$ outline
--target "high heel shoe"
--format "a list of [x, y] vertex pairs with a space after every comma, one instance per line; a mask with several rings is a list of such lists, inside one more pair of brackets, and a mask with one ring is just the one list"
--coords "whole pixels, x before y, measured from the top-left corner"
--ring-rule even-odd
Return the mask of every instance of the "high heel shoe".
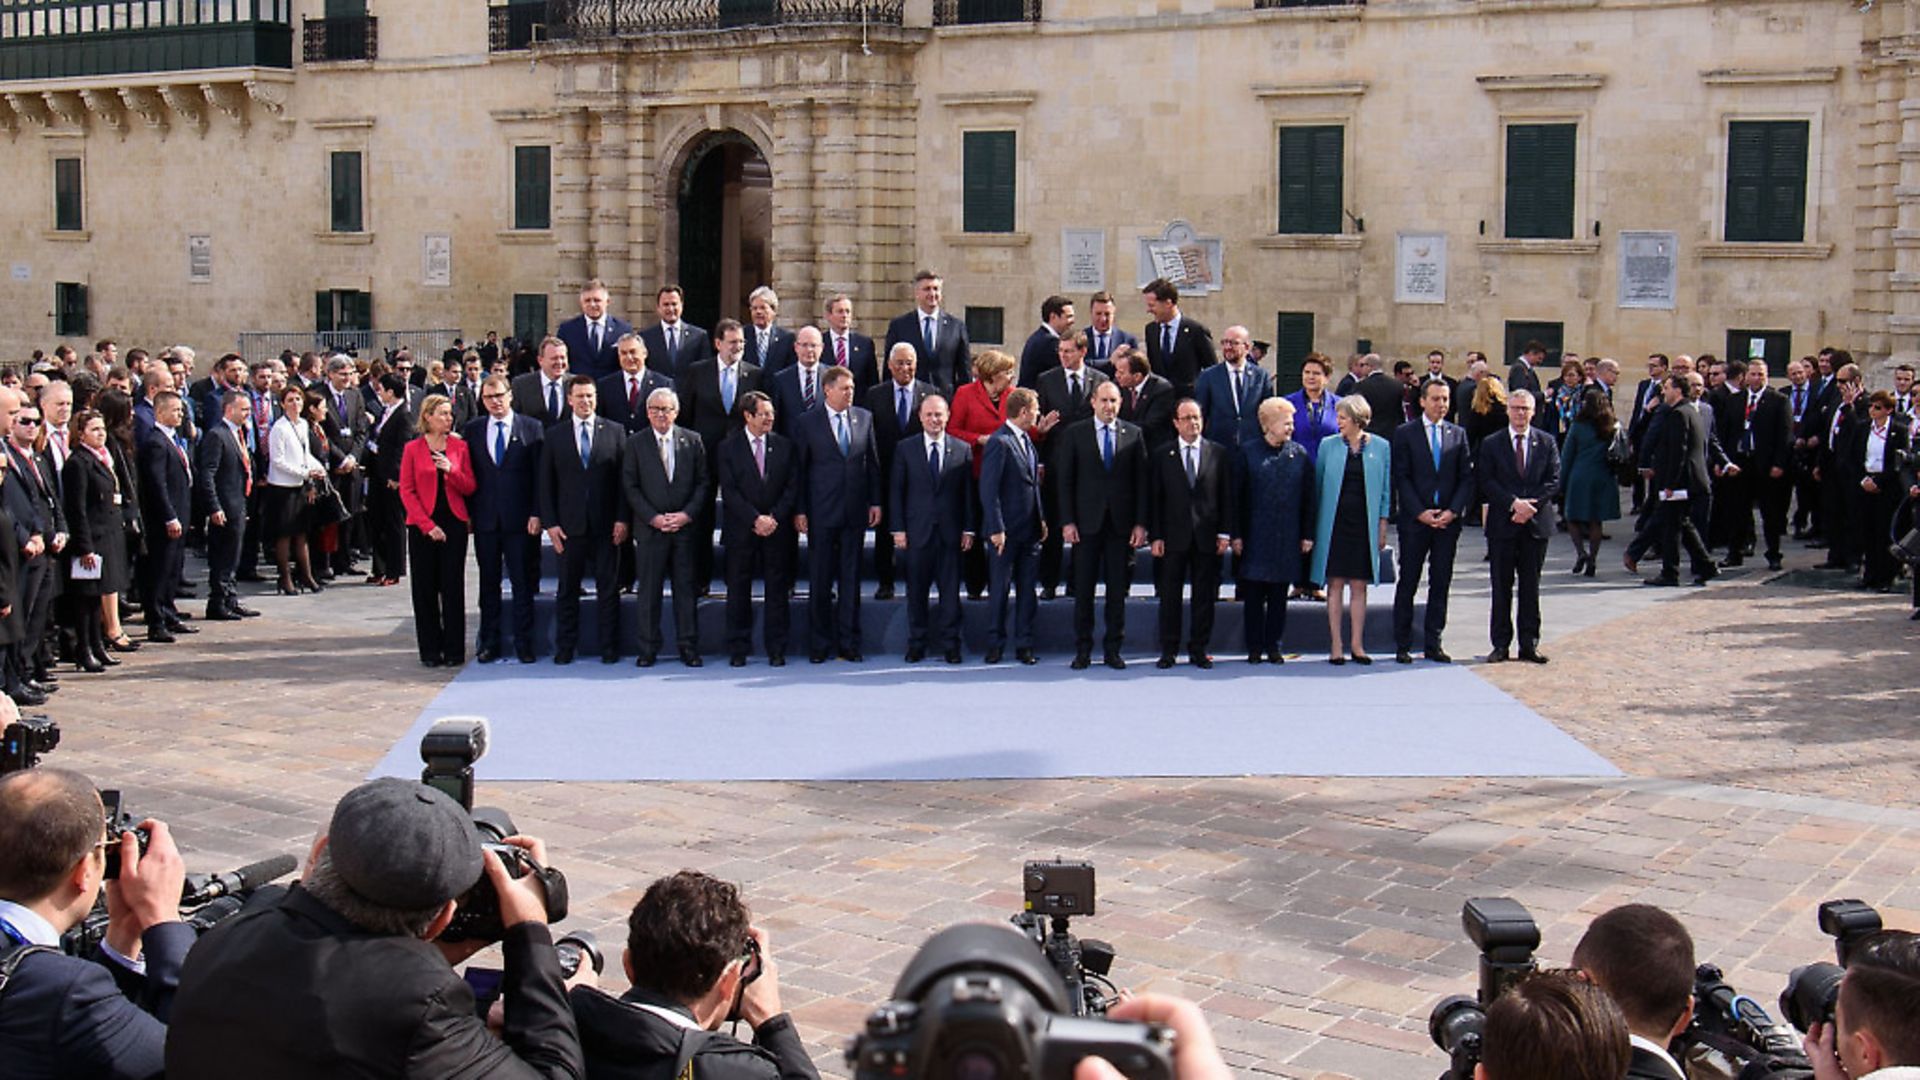
[[306, 591], [316, 593], [323, 591], [325, 587], [324, 583], [312, 578], [308, 578], [300, 583], [300, 587]]
[[118, 637], [106, 639], [105, 644], [107, 649], [111, 652], [119, 652], [130, 653], [138, 651], [140, 647], [140, 643], [133, 640], [123, 632]]
[[282, 577], [277, 584], [277, 591], [280, 595], [289, 596], [298, 596], [300, 590], [296, 588], [290, 577]]

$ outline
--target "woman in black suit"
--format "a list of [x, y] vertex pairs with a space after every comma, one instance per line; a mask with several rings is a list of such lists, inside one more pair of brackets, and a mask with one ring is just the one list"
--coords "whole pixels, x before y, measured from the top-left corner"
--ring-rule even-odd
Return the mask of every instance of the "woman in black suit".
[[95, 410], [84, 410], [73, 417], [72, 430], [78, 434], [61, 476], [69, 535], [66, 551], [72, 570], [67, 589], [78, 599], [74, 606], [79, 621], [75, 654], [80, 671], [99, 672], [118, 661], [107, 654], [102, 601], [111, 582], [125, 576], [127, 534], [122, 509], [124, 493], [113, 466], [105, 420]]
[[125, 391], [109, 387], [96, 397], [94, 405], [108, 428], [107, 447], [119, 485], [124, 534], [125, 556], [117, 567], [109, 567], [118, 574], [103, 581], [102, 610], [103, 631], [107, 649], [114, 652], [134, 652], [141, 646], [125, 633], [121, 617], [121, 596], [139, 595], [134, 576], [144, 555], [144, 542], [137, 476], [133, 463], [135, 459], [132, 400]]
[[1868, 397], [1867, 421], [1855, 423], [1851, 448], [1858, 477], [1853, 493], [1856, 520], [1865, 526], [1862, 586], [1884, 592], [1892, 590], [1899, 565], [1890, 551], [1892, 527], [1897, 508], [1908, 488], [1901, 483], [1901, 466], [1910, 441], [1907, 426], [1893, 421], [1898, 402], [1890, 392], [1877, 390]]

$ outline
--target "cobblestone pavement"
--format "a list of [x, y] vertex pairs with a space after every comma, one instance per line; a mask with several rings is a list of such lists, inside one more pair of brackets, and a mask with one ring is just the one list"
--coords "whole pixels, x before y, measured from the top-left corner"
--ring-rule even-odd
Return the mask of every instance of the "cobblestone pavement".
[[[1237, 1069], [1284, 1077], [1427, 1078], [1445, 1067], [1426, 1037], [1426, 1012], [1441, 995], [1472, 990], [1475, 954], [1459, 930], [1459, 904], [1470, 895], [1514, 895], [1541, 921], [1544, 962], [1564, 963], [1587, 919], [1618, 902], [1649, 901], [1676, 910], [1735, 984], [1769, 1001], [1792, 966], [1831, 955], [1811, 913], [1819, 900], [1847, 894], [1881, 905], [1891, 925], [1920, 926], [1920, 809], [1913, 808], [1915, 688], [1906, 663], [1915, 637], [1899, 598], [1764, 585], [1757, 574], [1706, 590], [1632, 590], [1617, 567], [1595, 582], [1566, 583], [1564, 551], [1549, 574], [1550, 665], [1479, 670], [1618, 764], [1629, 776], [1615, 781], [1222, 778], [1183, 780], [904, 783], [500, 784], [482, 792], [546, 842], [573, 884], [574, 918], [617, 944], [625, 911], [652, 877], [689, 865], [741, 882], [773, 944], [787, 1003], [824, 1070], [844, 1074], [838, 1050], [928, 933], [960, 919], [1003, 919], [1018, 907], [1021, 860], [1059, 854], [1099, 865], [1101, 913], [1076, 928], [1115, 944], [1120, 982], [1199, 998]], [[404, 590], [351, 585], [308, 598], [254, 597], [263, 619], [207, 625], [189, 644], [145, 648], [110, 677], [68, 676], [54, 705], [66, 737], [52, 759], [127, 791], [130, 805], [168, 819], [195, 869], [214, 870], [280, 851], [303, 853], [336, 798], [368, 771], [446, 680], [413, 661]], [[1463, 580], [1448, 646], [1459, 656], [1479, 648], [1485, 604]], [[719, 717], [690, 720], [688, 736], [725, 740]]]

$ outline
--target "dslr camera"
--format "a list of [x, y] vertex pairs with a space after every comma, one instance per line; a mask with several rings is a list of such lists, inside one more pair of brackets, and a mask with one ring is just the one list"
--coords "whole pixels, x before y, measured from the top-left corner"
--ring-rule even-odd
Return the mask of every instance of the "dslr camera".
[[1486, 1009], [1503, 993], [1538, 969], [1533, 954], [1541, 941], [1539, 929], [1528, 911], [1517, 900], [1502, 898], [1470, 898], [1463, 906], [1461, 918], [1466, 935], [1480, 951], [1478, 970], [1479, 984], [1475, 996], [1453, 995], [1441, 1000], [1429, 1014], [1429, 1034], [1434, 1044], [1449, 1056], [1450, 1064], [1439, 1080], [1471, 1080], [1483, 1053]]
[[1068, 930], [1069, 918], [1094, 912], [1094, 871], [1089, 863], [1026, 863], [1024, 875], [1025, 909], [1011, 921], [1015, 925], [963, 924], [938, 932], [923, 945], [900, 976], [890, 1000], [874, 1010], [845, 1053], [857, 1080], [1069, 1080], [1078, 1062], [1088, 1056], [1100, 1056], [1132, 1080], [1172, 1080], [1173, 1032], [1164, 1025], [1108, 1020], [1099, 986], [1112, 987], [1105, 977], [1114, 952], [1106, 943], [1075, 939]]
[[[564, 920], [568, 912], [568, 889], [565, 877], [557, 868], [537, 866], [524, 849], [503, 842], [518, 831], [507, 812], [493, 807], [474, 808], [474, 763], [486, 753], [489, 731], [487, 720], [477, 717], [448, 717], [435, 722], [422, 739], [420, 753], [425, 764], [421, 782], [444, 791], [467, 810], [482, 839], [482, 849], [494, 853], [514, 879], [533, 875], [543, 891], [549, 924]], [[450, 942], [499, 940], [504, 934], [498, 896], [489, 878], [484, 874], [466, 894], [458, 898], [456, 914], [441, 938]]]
[[1837, 963], [1815, 963], [1794, 968], [1780, 997], [1780, 1010], [1794, 1027], [1805, 1034], [1816, 1023], [1832, 1023], [1840, 985], [1853, 950], [1861, 941], [1883, 929], [1882, 916], [1872, 907], [1856, 898], [1825, 901], [1817, 910], [1819, 929], [1834, 939]]
[[60, 741], [60, 729], [56, 723], [44, 715], [23, 715], [17, 720], [6, 724], [0, 736], [0, 775], [30, 769], [38, 765], [41, 756], [55, 749]]

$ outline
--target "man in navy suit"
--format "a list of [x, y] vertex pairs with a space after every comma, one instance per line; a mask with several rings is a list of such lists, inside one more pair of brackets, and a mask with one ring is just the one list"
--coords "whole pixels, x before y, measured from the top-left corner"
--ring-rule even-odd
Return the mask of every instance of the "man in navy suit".
[[538, 421], [512, 411], [508, 379], [493, 375], [483, 381], [479, 400], [486, 414], [469, 422], [464, 431], [477, 484], [467, 502], [479, 568], [479, 629], [475, 655], [481, 663], [491, 662], [506, 653], [501, 623], [503, 565], [512, 590], [512, 640], [520, 663], [534, 662], [534, 597], [537, 592], [540, 520], [535, 499], [545, 431]]
[[1199, 373], [1217, 361], [1211, 333], [1205, 326], [1184, 316], [1178, 307], [1179, 290], [1164, 278], [1157, 278], [1141, 290], [1151, 319], [1143, 332], [1148, 357], [1154, 371], [1166, 378], [1175, 389], [1176, 398], [1192, 398]]
[[140, 505], [147, 549], [145, 571], [142, 577], [144, 614], [150, 641], [171, 643], [177, 634], [198, 632], [183, 620], [174, 603], [184, 569], [186, 524], [191, 520], [192, 482], [188, 450], [177, 430], [184, 416], [184, 403], [178, 394], [168, 389], [155, 398], [155, 422], [142, 435], [135, 452], [140, 482]]
[[618, 364], [617, 343], [621, 337], [634, 329], [629, 322], [607, 313], [609, 290], [596, 278], [583, 286], [579, 298], [581, 314], [560, 324], [554, 334], [566, 345], [573, 372], [597, 379], [615, 372]]
[[571, 365], [569, 348], [560, 338], [548, 337], [541, 342], [537, 354], [538, 370], [523, 373], [512, 380], [512, 404], [515, 412], [533, 418], [544, 426], [560, 422], [568, 415], [569, 374]]
[[1451, 662], [1442, 645], [1451, 582], [1463, 515], [1473, 499], [1473, 454], [1464, 429], [1445, 420], [1451, 408], [1451, 390], [1443, 380], [1427, 381], [1421, 392], [1422, 420], [1400, 426], [1391, 438], [1391, 474], [1399, 498], [1399, 564], [1394, 603], [1394, 623], [1398, 663], [1411, 663], [1414, 601], [1424, 568], [1431, 566], [1424, 631], [1424, 652], [1430, 662]]
[[1042, 302], [1040, 323], [1023, 345], [1016, 384], [1038, 390], [1041, 374], [1060, 365], [1058, 342], [1071, 334], [1076, 315], [1072, 304], [1065, 296], [1051, 295]]
[[983, 454], [979, 482], [982, 513], [980, 531], [988, 541], [991, 616], [987, 664], [998, 664], [1011, 637], [1019, 662], [1026, 665], [1038, 663], [1032, 645], [1038, 598], [1036, 592], [1040, 547], [1047, 531], [1041, 498], [1041, 472], [1031, 435], [1039, 417], [1037, 395], [1029, 388], [1009, 390], [1006, 401], [1007, 423], [989, 438]]
[[793, 576], [792, 514], [797, 503], [797, 452], [790, 440], [773, 432], [776, 409], [766, 393], [755, 389], [744, 394], [739, 402], [744, 428], [722, 440], [718, 457], [718, 482], [721, 489], [722, 531], [725, 551], [726, 623], [731, 667], [743, 667], [751, 649], [753, 580], [757, 570], [765, 584], [762, 635], [770, 666], [784, 666], [790, 626], [790, 594]]
[[780, 302], [777, 294], [772, 288], [763, 285], [756, 288], [749, 296], [750, 323], [746, 331], [745, 360], [771, 376], [794, 362], [793, 351], [794, 333], [775, 324]]
[[1082, 335], [1085, 341], [1088, 365], [1108, 375], [1113, 375], [1112, 356], [1121, 345], [1139, 348], [1139, 339], [1117, 326], [1115, 320], [1117, 309], [1111, 294], [1105, 291], [1093, 293], [1089, 304], [1091, 323]]
[[964, 323], [941, 308], [944, 280], [932, 270], [921, 270], [914, 278], [915, 308], [894, 318], [889, 324], [885, 344], [889, 356], [893, 345], [903, 341], [913, 345], [919, 358], [922, 376], [934, 384], [943, 396], [951, 396], [955, 388], [971, 380], [971, 349]]
[[1532, 393], [1518, 390], [1507, 397], [1509, 427], [1486, 437], [1479, 447], [1476, 474], [1487, 512], [1485, 525], [1493, 587], [1490, 664], [1507, 661], [1514, 636], [1513, 594], [1516, 576], [1519, 584], [1519, 658], [1545, 664], [1548, 658], [1537, 649], [1540, 635], [1539, 580], [1549, 541], [1555, 532], [1553, 498], [1557, 491], [1560, 471], [1558, 450], [1552, 435], [1532, 425], [1536, 407]]
[[853, 404], [853, 377], [844, 367], [828, 367], [821, 381], [822, 407], [804, 415], [793, 428], [801, 463], [795, 525], [808, 539], [810, 626], [813, 640], [810, 661], [822, 664], [831, 653], [851, 662], [862, 662], [860, 611], [860, 562], [866, 531], [879, 523], [885, 490], [870, 412]]
[[[1083, 338], [1075, 333], [1053, 340], [1057, 354], [1054, 365], [1039, 375], [1037, 389], [1041, 421], [1034, 431], [1042, 447], [1043, 462], [1051, 475], [1056, 453], [1057, 432], [1093, 417], [1093, 391], [1110, 380], [1106, 375], [1087, 367]], [[1062, 575], [1063, 551], [1063, 530], [1050, 530], [1042, 546], [1039, 573], [1042, 600], [1054, 600]], [[1060, 491], [1057, 482], [1043, 485], [1043, 508], [1049, 521], [1061, 520], [1058, 498]]]
[[[152, 838], [143, 853], [130, 835], [103, 836], [104, 807], [92, 783], [78, 773], [42, 765], [0, 777], [0, 899], [0, 952], [20, 957], [0, 1008], [0, 1057], [11, 1080], [41, 1080], [79, 1076], [148, 1077], [163, 1072], [164, 1043], [182, 964], [196, 936], [177, 914], [185, 879], [184, 864], [165, 824], [145, 820]], [[105, 883], [111, 916], [100, 959], [87, 961], [61, 953], [58, 939], [90, 913], [102, 889], [108, 844], [119, 850], [119, 877]]]
[[[909, 638], [905, 661], [914, 664], [924, 659], [930, 640], [950, 665], [963, 662], [959, 628], [960, 554], [973, 548], [975, 530], [970, 447], [945, 433], [950, 411], [943, 397], [930, 393], [919, 406], [918, 431], [902, 440], [895, 449], [889, 476], [891, 543], [906, 564]], [[929, 621], [929, 594], [936, 585], [940, 592], [940, 605]]]
[[595, 577], [597, 630], [603, 664], [617, 663], [619, 618], [616, 550], [629, 539], [629, 518], [621, 480], [626, 430], [595, 414], [597, 393], [594, 381], [583, 375], [570, 378], [567, 418], [548, 427], [543, 438], [541, 475], [538, 490], [541, 521], [560, 562], [554, 664], [572, 664], [578, 643], [581, 584], [589, 568]]
[[[890, 478], [895, 447], [904, 439], [921, 434], [920, 408], [925, 399], [937, 392], [931, 384], [917, 378], [917, 358], [910, 344], [899, 343], [890, 352], [887, 364], [888, 377], [865, 394], [864, 403], [873, 417], [883, 476]], [[876, 532], [875, 546], [876, 600], [893, 599], [895, 580], [895, 546], [890, 540], [894, 531], [891, 499], [883, 501], [883, 518]]]
[[848, 368], [854, 375], [856, 396], [861, 398], [882, 379], [878, 366], [873, 339], [853, 329], [854, 305], [850, 295], [842, 293], [831, 297], [826, 307], [827, 321], [823, 342], [825, 362]]
[[640, 333], [656, 369], [677, 382], [682, 379], [692, 365], [713, 355], [712, 344], [705, 330], [682, 321], [684, 294], [679, 284], [666, 284], [656, 292], [656, 310], [658, 321]]
[[1076, 654], [1071, 666], [1078, 671], [1090, 667], [1094, 624], [1094, 586], [1103, 579], [1106, 587], [1104, 663], [1117, 671], [1126, 667], [1120, 652], [1124, 643], [1125, 609], [1132, 582], [1134, 551], [1145, 544], [1149, 505], [1147, 456], [1143, 434], [1135, 425], [1119, 419], [1120, 391], [1110, 380], [1100, 382], [1092, 392], [1092, 416], [1068, 426], [1049, 440], [1050, 469], [1055, 472], [1058, 514], [1064, 539], [1075, 546], [1073, 571]]
[[655, 389], [676, 389], [674, 380], [650, 369], [647, 364], [647, 347], [637, 334], [629, 333], [622, 336], [617, 343], [619, 370], [598, 379], [596, 387], [601, 415], [621, 425], [631, 433], [648, 426], [645, 403]]
[[823, 336], [817, 328], [803, 325], [796, 333], [794, 346], [795, 362], [767, 380], [776, 410], [777, 431], [789, 438], [793, 438], [795, 429], [802, 416], [818, 408], [822, 400], [821, 385], [828, 366], [820, 362], [824, 347]]
[[1259, 403], [1272, 394], [1272, 381], [1268, 373], [1250, 359], [1251, 343], [1250, 331], [1238, 325], [1226, 329], [1220, 337], [1219, 348], [1222, 362], [1202, 371], [1196, 382], [1194, 396], [1203, 413], [1206, 437], [1229, 448], [1237, 448], [1241, 442], [1258, 434], [1257, 414]]
[[[653, 667], [661, 644], [660, 599], [663, 580], [671, 579], [678, 655], [684, 667], [698, 668], [703, 662], [699, 652], [695, 568], [695, 547], [712, 547], [711, 524], [701, 531], [700, 524], [712, 505], [708, 456], [698, 434], [675, 424], [680, 404], [674, 391], [660, 388], [645, 403], [649, 427], [631, 436], [625, 447], [623, 472], [625, 496], [633, 524], [638, 562], [638, 667]], [[737, 343], [738, 323], [733, 324]]]
[[1223, 561], [1230, 548], [1231, 532], [1238, 519], [1234, 511], [1230, 458], [1235, 451], [1203, 438], [1204, 418], [1196, 402], [1186, 397], [1177, 402], [1173, 418], [1177, 434], [1171, 445], [1149, 451], [1149, 535], [1157, 572], [1158, 626], [1161, 650], [1156, 666], [1163, 670], [1174, 666], [1181, 639], [1184, 588], [1190, 584], [1192, 615], [1187, 638], [1190, 661], [1196, 668], [1209, 669], [1214, 664], [1209, 651]]

